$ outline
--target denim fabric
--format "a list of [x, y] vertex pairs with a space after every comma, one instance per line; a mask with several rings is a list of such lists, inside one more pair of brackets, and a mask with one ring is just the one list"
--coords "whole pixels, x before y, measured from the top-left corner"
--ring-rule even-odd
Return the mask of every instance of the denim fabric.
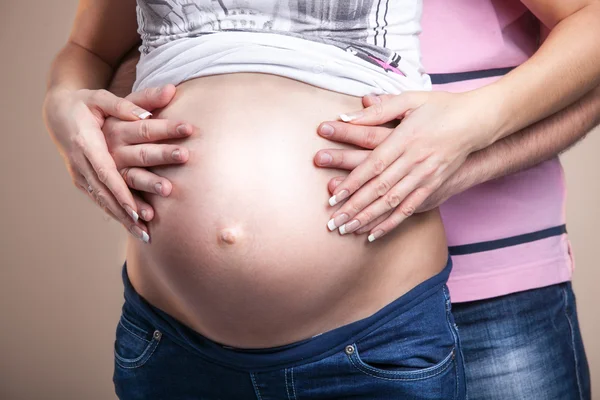
[[135, 292], [127, 277], [125, 264], [123, 270], [125, 301], [116, 331], [114, 383], [116, 392], [120, 399], [169, 399], [235, 400], [368, 399], [466, 399], [465, 379], [460, 344], [451, 310], [451, 304], [445, 283], [451, 268], [450, 261], [444, 271], [419, 285], [369, 317], [298, 342], [266, 349], [237, 349], [214, 342], [178, 322], [168, 315], [149, 304]]
[[575, 298], [570, 282], [559, 284], [485, 300], [453, 304], [453, 314], [458, 325], [465, 362], [465, 369], [470, 400], [504, 400], [508, 399], [559, 400], [591, 400], [589, 371], [578, 323]]

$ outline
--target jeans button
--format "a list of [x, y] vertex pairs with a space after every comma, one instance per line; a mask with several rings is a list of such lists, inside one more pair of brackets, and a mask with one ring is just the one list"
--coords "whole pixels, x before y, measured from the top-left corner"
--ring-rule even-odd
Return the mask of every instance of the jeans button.
[[160, 331], [156, 330], [155, 330], [153, 334], [153, 338], [156, 340], [160, 340], [162, 336], [162, 333]]
[[346, 354], [350, 355], [354, 353], [355, 350], [353, 346], [351, 345], [349, 345], [345, 347], [345, 350]]

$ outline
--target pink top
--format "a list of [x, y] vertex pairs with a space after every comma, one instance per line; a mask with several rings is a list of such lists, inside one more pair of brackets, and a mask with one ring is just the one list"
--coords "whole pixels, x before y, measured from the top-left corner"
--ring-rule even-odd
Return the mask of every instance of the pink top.
[[[479, 300], [558, 283], [570, 280], [574, 265], [565, 228], [565, 187], [562, 166], [556, 158], [525, 171], [479, 185], [448, 200], [441, 208], [454, 266], [448, 285], [454, 302]], [[434, 89], [457, 92], [473, 89], [489, 83], [506, 73], [505, 67], [514, 67], [528, 59], [537, 48], [539, 26], [537, 21], [519, 0], [424, 0], [421, 41], [424, 67], [432, 77]]]

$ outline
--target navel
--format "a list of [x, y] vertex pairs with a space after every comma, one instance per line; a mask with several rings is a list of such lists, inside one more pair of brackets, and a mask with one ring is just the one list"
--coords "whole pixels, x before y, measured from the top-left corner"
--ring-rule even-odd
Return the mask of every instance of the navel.
[[239, 239], [240, 235], [239, 229], [235, 228], [228, 228], [221, 230], [218, 235], [218, 240], [220, 244], [224, 244], [231, 245], [235, 244]]

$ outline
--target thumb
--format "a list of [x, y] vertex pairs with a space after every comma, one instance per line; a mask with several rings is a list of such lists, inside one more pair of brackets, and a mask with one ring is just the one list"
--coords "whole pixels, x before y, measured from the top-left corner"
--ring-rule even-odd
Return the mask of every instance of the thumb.
[[379, 96], [381, 101], [374, 104], [360, 111], [348, 114], [339, 114], [342, 121], [360, 125], [381, 125], [396, 119], [403, 118], [409, 112], [423, 104], [429, 96], [430, 92], [416, 91], [408, 91], [401, 94], [388, 97]]
[[126, 98], [128, 100], [140, 107], [150, 111], [167, 106], [171, 102], [175, 95], [176, 91], [176, 86], [169, 84], [161, 87], [149, 88], [129, 94]]

